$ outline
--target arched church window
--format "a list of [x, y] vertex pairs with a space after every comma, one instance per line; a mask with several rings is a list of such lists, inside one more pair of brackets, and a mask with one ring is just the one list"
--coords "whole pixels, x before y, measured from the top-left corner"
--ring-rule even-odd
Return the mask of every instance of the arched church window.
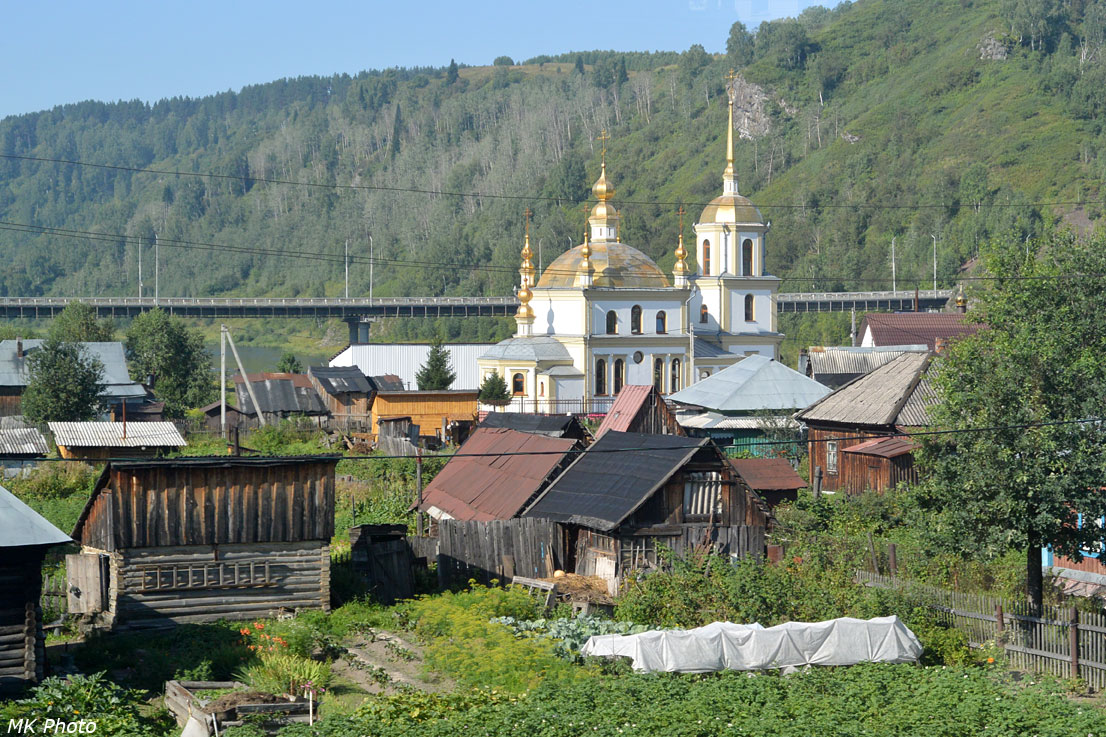
[[747, 294], [744, 299], [745, 322], [755, 322], [754, 303], [754, 296], [751, 294]]
[[742, 246], [742, 274], [746, 276], [753, 275], [753, 241], [750, 239], [744, 239]]
[[656, 333], [666, 333], [666, 312], [662, 310], [657, 312], [656, 319]]
[[670, 370], [670, 391], [673, 392], [679, 391], [680, 387], [680, 359], [672, 359]]
[[702, 272], [704, 276], [710, 274], [710, 260], [711, 256], [710, 251], [711, 245], [709, 240], [704, 239], [702, 246], [703, 257]]
[[653, 384], [658, 393], [664, 393], [664, 388], [663, 384], [664, 380], [664, 359], [660, 358], [656, 358], [654, 361], [653, 370]]
[[617, 334], [617, 313], [613, 310], [606, 312], [606, 334]]
[[623, 388], [625, 373], [625, 364], [623, 359], [615, 359], [613, 366], [613, 375], [612, 379], [613, 389], [613, 394], [618, 395]]
[[605, 359], [597, 359], [595, 365], [595, 394], [601, 396], [606, 394], [606, 373], [607, 367]]
[[705, 325], [708, 321], [709, 315], [708, 307], [705, 304], [700, 307], [700, 317], [699, 322]]
[[525, 395], [525, 378], [523, 373], [515, 373], [512, 378], [512, 395], [519, 396]]
[[642, 308], [638, 305], [634, 305], [631, 309], [631, 334], [640, 334], [642, 331]]

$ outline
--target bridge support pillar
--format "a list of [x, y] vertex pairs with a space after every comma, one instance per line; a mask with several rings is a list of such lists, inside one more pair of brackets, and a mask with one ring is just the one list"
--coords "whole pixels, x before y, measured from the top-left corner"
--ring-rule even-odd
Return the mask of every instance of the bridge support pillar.
[[356, 344], [364, 344], [369, 342], [370, 332], [370, 323], [357, 318], [346, 319], [349, 330], [349, 342], [351, 345]]

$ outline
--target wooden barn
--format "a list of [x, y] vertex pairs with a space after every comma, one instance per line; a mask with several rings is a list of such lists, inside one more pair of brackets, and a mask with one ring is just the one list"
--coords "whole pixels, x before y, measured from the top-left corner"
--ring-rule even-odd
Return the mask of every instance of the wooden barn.
[[735, 470], [712, 440], [609, 431], [575, 459], [523, 513], [524, 518], [544, 519], [560, 524], [564, 531], [564, 569], [605, 578], [612, 593], [629, 570], [659, 566], [658, 549], [662, 545], [681, 555], [698, 548], [711, 548], [720, 554], [762, 556], [765, 551], [765, 534], [772, 517], [765, 503], [754, 493], [737, 483]]
[[665, 403], [663, 398], [653, 385], [631, 385], [624, 387], [607, 413], [596, 433], [597, 439], [609, 431], [629, 432], [651, 434], [685, 435], [674, 414]]
[[233, 618], [272, 616], [282, 610], [329, 609], [330, 543], [334, 529], [335, 457], [199, 457], [107, 464], [72, 534], [81, 545], [81, 553], [67, 558], [69, 585], [82, 593], [70, 599], [70, 612], [87, 615], [87, 624], [96, 627], [135, 628]]
[[72, 542], [70, 538], [4, 488], [0, 487], [0, 693], [11, 693], [41, 680], [44, 674], [45, 649], [40, 602], [43, 560], [50, 547]]
[[313, 366], [308, 369], [308, 378], [330, 413], [332, 425], [346, 429], [367, 429], [371, 415], [371, 407], [376, 391], [371, 382], [356, 366], [337, 367], [323, 366]]
[[446, 426], [455, 421], [473, 421], [477, 414], [477, 391], [448, 390], [412, 391], [382, 391], [377, 394], [371, 407], [373, 437], [379, 434], [379, 422], [381, 418], [409, 417], [412, 423], [419, 426], [419, 436], [424, 437], [439, 437]]
[[783, 458], [731, 458], [730, 462], [737, 473], [738, 481], [766, 502], [772, 508], [784, 501], [796, 501], [798, 497], [798, 490], [808, 486], [807, 482], [798, 475], [787, 460]]
[[187, 446], [186, 441], [172, 422], [132, 422], [126, 423], [104, 422], [49, 422], [48, 426], [62, 459], [101, 460], [115, 458], [152, 458]]
[[932, 354], [905, 353], [871, 372], [849, 383], [797, 414], [794, 418], [808, 425], [810, 479], [814, 480], [818, 467], [822, 472], [822, 490], [831, 492], [841, 490], [854, 495], [868, 490], [883, 491], [903, 482], [914, 482], [917, 478], [912, 452], [915, 445], [907, 436], [912, 428], [922, 428], [929, 425], [928, 410], [938, 399], [926, 375], [933, 359]]

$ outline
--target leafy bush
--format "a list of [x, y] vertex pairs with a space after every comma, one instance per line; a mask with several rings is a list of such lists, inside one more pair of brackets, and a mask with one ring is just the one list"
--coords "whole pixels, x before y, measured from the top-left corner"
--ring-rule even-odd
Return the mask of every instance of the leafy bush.
[[4, 485], [29, 506], [59, 528], [66, 531], [72, 530], [97, 480], [97, 475], [92, 467], [81, 463], [51, 463], [41, 465], [25, 477], [5, 480]]
[[96, 724], [95, 733], [107, 737], [126, 735], [130, 737], [159, 737], [169, 732], [176, 725], [165, 710], [149, 710], [139, 691], [125, 689], [113, 683], [102, 672], [91, 675], [73, 675], [68, 678], [50, 677], [32, 689], [28, 697], [21, 700], [0, 703], [0, 723], [9, 724], [8, 720], [25, 718], [42, 720], [40, 726], [49, 718], [69, 723], [88, 719]]
[[572, 618], [541, 619], [533, 620], [518, 620], [513, 617], [497, 617], [492, 622], [504, 625], [518, 637], [549, 638], [553, 643], [555, 652], [563, 658], [573, 661], [581, 659], [580, 650], [591, 636], [617, 634], [636, 634], [647, 631], [648, 627], [624, 621], [618, 621], [592, 615], [582, 615]]
[[280, 651], [262, 653], [257, 664], [248, 666], [236, 674], [235, 678], [245, 683], [252, 688], [265, 693], [302, 695], [305, 689], [319, 690], [329, 684], [331, 674], [329, 664]]

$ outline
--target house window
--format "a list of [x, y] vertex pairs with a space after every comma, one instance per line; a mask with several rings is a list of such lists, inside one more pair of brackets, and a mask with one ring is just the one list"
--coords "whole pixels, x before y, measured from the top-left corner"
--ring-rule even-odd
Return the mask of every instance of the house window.
[[606, 312], [606, 334], [617, 334], [617, 313], [613, 310]]
[[826, 473], [832, 475], [836, 475], [838, 471], [838, 443], [835, 441], [828, 441], [826, 444]]
[[670, 368], [670, 391], [673, 392], [679, 391], [680, 385], [680, 359], [677, 358], [672, 360]]
[[690, 473], [684, 484], [684, 494], [683, 509], [684, 519], [688, 521], [712, 519], [719, 520], [722, 512], [722, 501], [721, 497], [722, 483], [721, 475], [717, 472]]
[[640, 334], [642, 331], [642, 308], [638, 305], [634, 305], [631, 309], [631, 334]]
[[664, 393], [664, 388], [663, 384], [664, 378], [664, 359], [660, 358], [655, 358], [653, 366], [653, 384], [658, 393]]
[[656, 332], [661, 334], [666, 333], [666, 312], [662, 310], [657, 312], [656, 319]]
[[607, 367], [605, 359], [597, 359], [595, 365], [595, 394], [601, 396], [606, 394], [606, 373]]
[[710, 241], [705, 239], [702, 244], [703, 260], [702, 266], [703, 270], [703, 275], [709, 275], [710, 271]]
[[517, 373], [513, 375], [512, 382], [512, 395], [519, 396], [525, 395], [525, 377], [523, 373]]
[[744, 302], [745, 322], [755, 322], [754, 301], [754, 295], [749, 294], [744, 297]]
[[753, 241], [750, 239], [744, 239], [742, 246], [742, 274], [746, 276], [753, 276]]
[[619, 394], [624, 385], [625, 369], [625, 365], [623, 359], [615, 359], [613, 366], [613, 392], [615, 395]]
[[701, 324], [705, 324], [708, 322], [709, 312], [708, 308], [705, 304], [700, 307], [700, 317], [699, 321]]

